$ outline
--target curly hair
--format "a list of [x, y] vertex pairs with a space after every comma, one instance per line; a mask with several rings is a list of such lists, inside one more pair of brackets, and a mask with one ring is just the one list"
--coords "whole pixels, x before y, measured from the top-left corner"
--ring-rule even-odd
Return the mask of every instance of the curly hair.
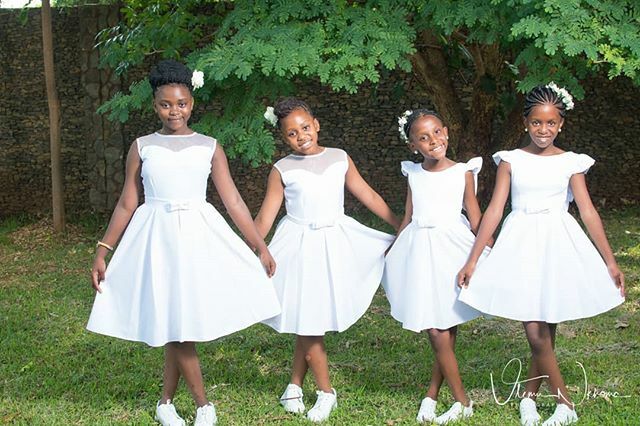
[[561, 117], [565, 117], [566, 113], [566, 106], [557, 92], [549, 87], [540, 85], [536, 87], [526, 94], [524, 105], [524, 110], [523, 114], [526, 118], [530, 113], [533, 107], [546, 104], [552, 104], [557, 108]]
[[177, 61], [170, 59], [159, 61], [151, 70], [148, 79], [152, 88], [154, 96], [160, 86], [172, 84], [181, 84], [185, 86], [192, 92], [193, 88], [191, 81], [193, 72], [185, 65]]
[[274, 108], [274, 113], [277, 117], [277, 121], [276, 126], [279, 127], [282, 119], [286, 117], [290, 114], [297, 109], [301, 109], [305, 111], [315, 118], [315, 116], [311, 108], [307, 103], [300, 99], [293, 97], [289, 97], [279, 100]]

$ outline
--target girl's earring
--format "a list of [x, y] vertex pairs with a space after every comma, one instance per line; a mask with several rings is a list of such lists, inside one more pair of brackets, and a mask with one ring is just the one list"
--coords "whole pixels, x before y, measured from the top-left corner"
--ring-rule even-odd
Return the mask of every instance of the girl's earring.
[[525, 127], [524, 131], [527, 132], [528, 132], [528, 128]]
[[413, 152], [414, 154], [418, 154], [418, 150], [414, 150]]
[[562, 128], [559, 128], [558, 132], [561, 132], [562, 130]]
[[446, 136], [446, 140], [449, 140], [449, 138], [450, 137]]

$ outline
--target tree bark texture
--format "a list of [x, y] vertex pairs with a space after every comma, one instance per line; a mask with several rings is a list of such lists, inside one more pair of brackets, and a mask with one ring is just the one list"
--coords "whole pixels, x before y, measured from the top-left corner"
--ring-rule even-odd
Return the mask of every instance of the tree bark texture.
[[500, 97], [499, 76], [504, 72], [505, 60], [508, 59], [496, 44], [489, 45], [473, 44], [465, 46], [473, 61], [474, 76], [471, 85], [472, 89], [470, 111], [464, 110], [461, 100], [455, 91], [447, 58], [439, 38], [431, 31], [424, 31], [419, 35], [417, 52], [411, 57], [413, 72], [429, 95], [437, 111], [442, 117], [452, 137], [450, 144], [452, 155], [461, 161], [477, 155], [487, 156], [499, 149], [511, 149], [520, 145], [522, 134], [521, 130], [523, 96], [518, 93], [515, 107], [507, 115], [499, 129], [494, 129], [496, 115], [500, 105]]
[[51, 9], [49, 0], [42, 0], [42, 26], [43, 48], [44, 69], [47, 93], [48, 107], [49, 108], [51, 171], [53, 223], [55, 232], [63, 232], [65, 224], [64, 199], [64, 193], [61, 162], [61, 146], [60, 135], [61, 131], [60, 114], [60, 105], [57, 93], [55, 79]]

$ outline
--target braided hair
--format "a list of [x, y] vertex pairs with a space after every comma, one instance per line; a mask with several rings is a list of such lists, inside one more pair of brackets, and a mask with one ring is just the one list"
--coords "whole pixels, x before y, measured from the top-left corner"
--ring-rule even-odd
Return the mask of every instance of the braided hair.
[[310, 115], [315, 118], [311, 108], [307, 103], [300, 99], [293, 97], [289, 97], [281, 100], [275, 105], [274, 109], [274, 113], [277, 117], [277, 121], [276, 126], [279, 127], [281, 120], [285, 118], [295, 110], [297, 109], [301, 109], [305, 111]]
[[191, 80], [193, 72], [186, 66], [178, 61], [170, 59], [159, 61], [152, 69], [148, 77], [154, 96], [160, 86], [174, 84], [180, 84], [186, 86], [190, 92], [193, 92], [193, 88]]
[[564, 118], [566, 114], [566, 106], [559, 94], [551, 88], [547, 86], [537, 86], [526, 95], [524, 103], [524, 116], [527, 117], [535, 106], [550, 104], [554, 105], [558, 110], [560, 116]]

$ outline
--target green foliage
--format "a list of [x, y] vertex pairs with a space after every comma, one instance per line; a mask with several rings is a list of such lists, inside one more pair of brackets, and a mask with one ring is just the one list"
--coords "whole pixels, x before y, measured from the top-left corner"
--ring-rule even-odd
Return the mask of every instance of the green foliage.
[[128, 95], [121, 92], [116, 93], [108, 102], [99, 107], [97, 111], [99, 114], [108, 113], [108, 120], [124, 122], [128, 121], [130, 109], [139, 110], [151, 110], [151, 105], [152, 89], [147, 79], [134, 83], [130, 86]]
[[583, 0], [546, 0], [536, 4], [536, 13], [522, 18], [511, 27], [512, 37], [529, 41], [529, 46], [520, 53], [516, 59], [516, 64], [527, 65], [528, 74], [519, 87], [523, 90], [528, 90], [543, 76], [559, 75], [557, 80], [566, 82], [574, 91], [580, 89], [577, 79], [586, 73], [587, 68], [598, 71], [606, 71], [610, 78], [625, 76], [640, 85], [640, 3], [635, 0], [611, 0], [605, 1]]
[[[238, 156], [255, 165], [270, 159], [274, 143], [262, 117], [265, 107], [278, 97], [296, 91], [293, 82], [301, 84], [316, 80], [334, 90], [355, 93], [363, 83], [378, 83], [383, 72], [396, 69], [411, 71], [411, 55], [425, 48], [421, 33], [428, 30], [437, 36], [451, 69], [479, 67], [478, 52], [488, 46], [495, 47], [503, 64], [495, 74], [481, 77], [481, 90], [491, 90], [500, 99], [514, 99], [498, 89], [514, 87], [523, 93], [536, 85], [553, 81], [568, 88], [579, 100], [585, 93], [579, 82], [592, 72], [605, 72], [612, 78], [624, 75], [640, 85], [640, 4], [635, 0], [446, 0], [425, 2], [421, 0], [375, 0], [318, 2], [314, 0], [241, 0], [230, 2], [199, 0], [136, 0], [125, 2], [122, 23], [100, 32], [97, 45], [102, 51], [103, 63], [121, 73], [149, 58], [177, 58], [205, 73], [205, 87], [195, 92], [196, 100], [214, 106], [194, 127], [219, 137], [232, 157]], [[127, 120], [131, 109], [139, 109], [149, 105], [150, 92], [141, 85], [133, 84], [130, 95], [118, 94], [101, 108], [112, 119]]]

